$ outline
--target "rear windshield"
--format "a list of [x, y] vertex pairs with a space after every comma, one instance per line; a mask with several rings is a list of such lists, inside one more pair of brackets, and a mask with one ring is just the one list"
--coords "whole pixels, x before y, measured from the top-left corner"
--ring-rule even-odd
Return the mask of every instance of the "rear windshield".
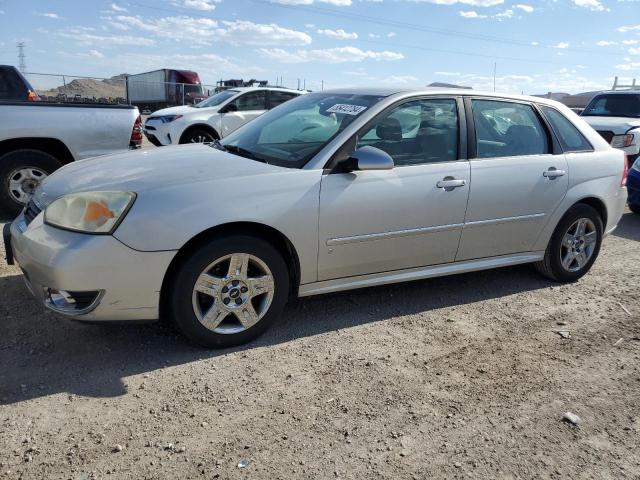
[[0, 67], [0, 100], [26, 100], [27, 94], [31, 87], [18, 71], [12, 67]]
[[606, 94], [596, 96], [587, 106], [581, 116], [600, 116], [623, 117], [629, 117], [640, 118], [640, 94]]

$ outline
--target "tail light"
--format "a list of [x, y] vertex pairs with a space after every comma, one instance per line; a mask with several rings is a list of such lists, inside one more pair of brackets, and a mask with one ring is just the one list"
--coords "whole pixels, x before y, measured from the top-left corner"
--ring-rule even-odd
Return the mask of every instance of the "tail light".
[[629, 167], [628, 162], [629, 164], [629, 160], [627, 155], [625, 155], [624, 158], [624, 167], [621, 182], [621, 187], [625, 187], [627, 184], [627, 180]]
[[138, 115], [133, 127], [130, 139], [130, 147], [137, 148], [141, 146], [142, 140], [142, 120], [140, 115]]
[[39, 96], [36, 92], [29, 90], [27, 94], [27, 101], [36, 102], [34, 101], [39, 101], [41, 100]]

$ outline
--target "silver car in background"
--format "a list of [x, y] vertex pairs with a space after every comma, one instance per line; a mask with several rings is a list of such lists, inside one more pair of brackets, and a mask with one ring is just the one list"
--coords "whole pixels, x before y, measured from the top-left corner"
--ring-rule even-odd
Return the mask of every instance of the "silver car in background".
[[627, 195], [624, 153], [614, 149], [572, 111], [554, 101], [456, 90], [405, 91], [368, 89], [311, 93], [287, 102], [241, 128], [221, 142], [141, 151], [68, 165], [46, 179], [6, 235], [7, 251], [17, 259], [31, 292], [50, 309], [81, 320], [154, 320], [165, 314], [190, 339], [205, 346], [222, 347], [248, 342], [275, 321], [290, 296], [305, 296], [532, 262], [541, 273], [558, 282], [573, 282], [586, 273], [596, 259], [604, 236], [615, 228], [623, 212]]

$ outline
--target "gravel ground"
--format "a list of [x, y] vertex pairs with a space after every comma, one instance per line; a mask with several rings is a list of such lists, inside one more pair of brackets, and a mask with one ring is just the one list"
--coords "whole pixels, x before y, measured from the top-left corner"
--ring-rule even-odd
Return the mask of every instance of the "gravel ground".
[[[559, 286], [546, 281], [524, 266], [293, 301], [280, 321], [258, 341], [234, 350], [208, 351], [194, 347], [162, 325], [100, 326], [72, 322], [45, 311], [30, 298], [17, 268], [0, 265], [0, 474], [8, 478], [86, 479], [91, 478], [258, 478], [262, 479], [321, 478], [379, 479], [431, 478], [525, 479], [536, 478], [640, 478], [640, 303], [638, 299], [640, 217], [626, 213], [617, 232], [608, 238], [591, 274], [574, 284]], [[566, 411], [582, 418], [579, 429], [561, 420]], [[571, 332], [567, 339], [556, 332]]]

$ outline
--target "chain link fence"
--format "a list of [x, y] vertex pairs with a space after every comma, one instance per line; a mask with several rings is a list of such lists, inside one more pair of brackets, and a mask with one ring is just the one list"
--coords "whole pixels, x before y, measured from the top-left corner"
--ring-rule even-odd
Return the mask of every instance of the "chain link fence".
[[[137, 105], [141, 110], [148, 109], [152, 110], [169, 106], [195, 104], [223, 89], [246, 86], [269, 86], [267, 81], [250, 80], [246, 82], [242, 80], [221, 80], [216, 85], [149, 81], [123, 75], [108, 78], [30, 72], [24, 74], [42, 101], [73, 103], [100, 103], [130, 105]], [[297, 82], [301, 89], [301, 81]]]

